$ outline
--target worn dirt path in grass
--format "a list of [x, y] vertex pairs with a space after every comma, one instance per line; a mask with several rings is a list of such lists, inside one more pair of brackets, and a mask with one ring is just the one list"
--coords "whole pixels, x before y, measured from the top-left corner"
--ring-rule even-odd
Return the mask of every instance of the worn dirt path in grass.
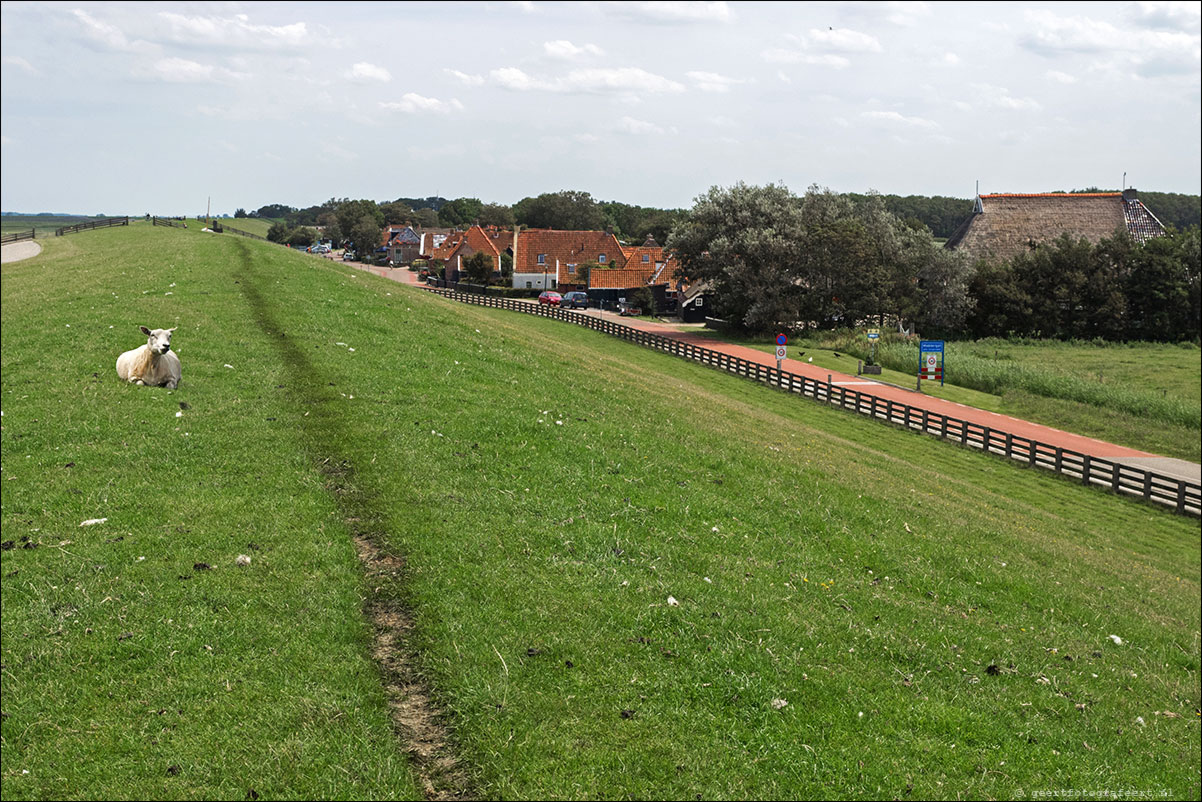
[[394, 730], [420, 786], [429, 800], [453, 800], [473, 797], [467, 770], [458, 762], [451, 732], [418, 668], [418, 655], [410, 644], [415, 617], [402, 601], [406, 569], [405, 555], [394, 553], [383, 506], [356, 475], [356, 468], [343, 445], [352, 439], [340, 418], [326, 414], [323, 408], [338, 402], [325, 377], [318, 372], [302, 348], [289, 339], [280, 320], [283, 311], [271, 305], [270, 294], [259, 289], [265, 279], [257, 273], [245, 241], [236, 241], [241, 264], [234, 274], [257, 325], [268, 337], [289, 373], [288, 389], [296, 403], [309, 408], [301, 424], [304, 446], [316, 471], [322, 476], [324, 489], [330, 494], [351, 537], [371, 588], [371, 596], [365, 601], [364, 612], [374, 629], [372, 656], [377, 663], [390, 708]]
[[[1134, 449], [1012, 417], [929, 396], [919, 392], [857, 376], [826, 370], [804, 361], [788, 359], [781, 365], [787, 371], [823, 382], [829, 380], [837, 386], [849, 386], [878, 397], [926, 409], [931, 412], [949, 416], [1058, 447], [1195, 482], [1202, 482], [1202, 465]], [[622, 324], [771, 367], [777, 366], [774, 357], [762, 351], [680, 331], [668, 325], [634, 318], [623, 318], [611, 312], [600, 312], [590, 309], [588, 315], [599, 314]], [[410, 286], [423, 287], [416, 274], [406, 270], [347, 263], [354, 267]]]

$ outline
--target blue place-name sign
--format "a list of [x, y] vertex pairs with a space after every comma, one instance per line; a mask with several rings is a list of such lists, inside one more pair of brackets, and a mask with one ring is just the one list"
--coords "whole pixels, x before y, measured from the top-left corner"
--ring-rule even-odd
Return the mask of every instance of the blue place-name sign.
[[920, 343], [920, 353], [929, 353], [933, 352], [942, 353], [944, 350], [944, 341], [930, 341], [922, 340]]

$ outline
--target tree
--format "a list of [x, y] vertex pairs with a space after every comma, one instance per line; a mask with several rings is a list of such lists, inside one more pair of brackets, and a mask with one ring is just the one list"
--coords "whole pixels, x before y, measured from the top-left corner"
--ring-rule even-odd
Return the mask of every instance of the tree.
[[485, 203], [482, 207], [477, 216], [476, 220], [480, 226], [494, 226], [500, 228], [512, 228], [514, 224], [514, 216], [512, 208], [506, 205], [490, 203]]
[[487, 285], [493, 273], [493, 259], [483, 252], [476, 252], [462, 261], [462, 272], [467, 278], [470, 283]]
[[277, 222], [270, 227], [267, 233], [267, 239], [272, 242], [283, 243], [287, 242], [291, 231], [287, 224], [281, 222]]
[[288, 245], [308, 247], [317, 241], [317, 233], [314, 229], [306, 227], [298, 227], [289, 232], [287, 241]]
[[360, 259], [368, 259], [372, 257], [381, 243], [382, 224], [378, 221], [377, 215], [369, 211], [363, 210], [359, 217], [351, 221], [350, 226], [343, 226], [341, 212], [339, 216], [339, 222], [343, 232], [353, 243]]
[[293, 207], [282, 204], [270, 204], [261, 207], [252, 214], [255, 217], [271, 219], [283, 218], [298, 210]]
[[555, 193], [546, 193], [534, 198], [526, 197], [513, 206], [513, 212], [516, 223], [532, 228], [544, 228], [562, 230], [601, 230], [606, 222], [598, 205], [587, 192], [563, 190]]
[[396, 225], [412, 223], [413, 211], [409, 205], [399, 201], [378, 204], [382, 215], [384, 225]]
[[331, 211], [326, 211], [318, 216], [317, 223], [323, 230], [325, 237], [335, 243], [341, 243], [344, 239], [340, 224], [336, 214]]
[[246, 218], [247, 216], [245, 209], [241, 208], [237, 208], [234, 215], [235, 218]]
[[800, 200], [783, 186], [771, 185], [757, 188], [740, 182], [728, 189], [714, 187], [697, 198], [688, 220], [673, 229], [666, 247], [679, 256], [684, 277], [693, 282], [703, 281], [713, 283], [719, 311], [733, 321], [752, 330], [769, 331], [781, 326], [793, 326], [801, 317], [803, 290], [801, 280], [802, 246], [805, 232]]
[[482, 201], [475, 198], [457, 198], [443, 206], [438, 212], [439, 222], [444, 226], [448, 227], [469, 226], [475, 222], [483, 207]]
[[439, 226], [439, 222], [438, 213], [432, 208], [415, 209], [412, 215], [412, 220], [417, 226], [425, 228], [435, 228]]
[[362, 250], [362, 245], [353, 233], [358, 225], [359, 233], [361, 237], [365, 230], [364, 220], [370, 220], [376, 232], [369, 238], [373, 249], [378, 240], [380, 231], [386, 222], [382, 211], [375, 201], [363, 199], [354, 201], [344, 200], [338, 205], [335, 213], [342, 233], [355, 240], [356, 246]]

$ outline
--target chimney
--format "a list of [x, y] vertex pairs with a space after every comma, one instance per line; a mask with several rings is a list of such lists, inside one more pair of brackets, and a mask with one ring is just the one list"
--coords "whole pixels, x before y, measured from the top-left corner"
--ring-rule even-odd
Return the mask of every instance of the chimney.
[[1137, 199], [1137, 191], [1133, 188], [1124, 188], [1122, 192], [1122, 196], [1124, 201], [1131, 201]]

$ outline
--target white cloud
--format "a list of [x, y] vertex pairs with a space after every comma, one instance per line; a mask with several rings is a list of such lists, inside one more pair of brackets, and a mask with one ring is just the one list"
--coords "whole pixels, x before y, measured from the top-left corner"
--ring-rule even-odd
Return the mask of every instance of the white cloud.
[[528, 14], [535, 12], [535, 4], [530, 0], [511, 0], [508, 4], [519, 9], [521, 11]]
[[346, 77], [357, 82], [388, 82], [392, 80], [392, 76], [388, 70], [382, 67], [366, 62], [360, 62], [353, 65], [352, 69], [346, 73]]
[[0, 146], [6, 146], [11, 145], [13, 141], [9, 137], [0, 135]]
[[957, 54], [949, 51], [945, 53], [939, 58], [932, 60], [933, 66], [946, 67], [953, 67], [957, 66], [961, 63], [961, 59]]
[[4, 56], [2, 60], [2, 64], [14, 66], [29, 74], [38, 74], [38, 70], [31, 65], [27, 60], [19, 56]]
[[635, 135], [659, 135], [665, 133], [663, 128], [653, 123], [624, 116], [619, 121], [616, 127], [618, 131]]
[[871, 35], [845, 28], [831, 28], [827, 30], [811, 29], [804, 38], [805, 45], [828, 52], [849, 53], [862, 53], [881, 52], [882, 48], [878, 40]]
[[732, 86], [745, 83], [743, 79], [737, 79], [710, 72], [698, 71], [692, 71], [685, 74], [692, 80], [697, 88], [702, 91], [717, 93], [724, 93], [729, 91]]
[[485, 79], [481, 76], [477, 75], [470, 75], [454, 69], [445, 69], [444, 71], [451, 75], [463, 84], [469, 86], [478, 86], [483, 84]]
[[1157, 75], [1197, 73], [1202, 57], [1202, 37], [1198, 33], [1175, 30], [1122, 29], [1109, 22], [1080, 16], [1062, 17], [1050, 11], [1035, 10], [1026, 12], [1027, 23], [1034, 30], [1019, 40], [1020, 46], [1047, 57], [1066, 55], [1103, 54], [1113, 59], [1122, 57], [1142, 75]]
[[601, 68], [572, 70], [562, 77], [547, 79], [533, 77], [518, 68], [507, 67], [492, 70], [489, 75], [492, 82], [502, 87], [516, 91], [537, 91], [591, 94], [646, 92], [657, 93], [682, 92], [685, 88], [682, 84], [638, 68]]
[[910, 128], [933, 129], [940, 127], [937, 122], [918, 117], [908, 117], [894, 111], [870, 111], [859, 114], [862, 118], [894, 125], [899, 125]]
[[207, 16], [188, 16], [172, 12], [160, 12], [158, 16], [166, 26], [165, 37], [175, 42], [192, 46], [216, 46], [243, 49], [263, 49], [296, 48], [314, 44], [316, 39], [311, 35], [305, 22], [298, 22], [281, 26], [253, 24], [247, 14], [237, 14], [231, 17]]
[[1073, 84], [1077, 82], [1077, 78], [1070, 74], [1056, 70], [1047, 70], [1045, 76], [1050, 80], [1065, 84]]
[[1157, 29], [1176, 29], [1186, 31], [1197, 31], [1202, 25], [1202, 5], [1192, 0], [1188, 2], [1137, 2], [1131, 8], [1131, 15], [1135, 24]]
[[573, 139], [583, 144], [595, 144], [601, 141], [600, 137], [592, 134], [578, 134], [574, 135]]
[[456, 98], [449, 101], [443, 101], [436, 98], [425, 97], [414, 93], [405, 93], [399, 102], [380, 102], [379, 105], [382, 109], [399, 111], [410, 114], [423, 113], [449, 114], [455, 111], [462, 111], [465, 107]]
[[874, 36], [846, 28], [829, 28], [825, 30], [812, 29], [802, 36], [789, 35], [785, 38], [794, 44], [790, 47], [773, 47], [762, 52], [761, 56], [767, 61], [777, 63], [797, 63], [842, 68], [850, 65], [850, 59], [846, 56], [883, 52], [880, 43]]
[[979, 101], [978, 106], [1001, 108], [1009, 110], [1037, 110], [1042, 107], [1037, 101], [1028, 97], [1013, 97], [1008, 89], [987, 84], [973, 84], [972, 88], [976, 93]]
[[647, 22], [660, 23], [731, 22], [735, 17], [727, 2], [612, 2], [603, 4], [601, 9], [618, 16]]
[[244, 80], [252, 76], [245, 73], [234, 72], [225, 68], [181, 58], [174, 57], [157, 60], [149, 69], [139, 73], [171, 83], [228, 83], [233, 81]]
[[568, 40], [557, 40], [544, 42], [544, 50], [547, 55], [553, 58], [564, 59], [572, 59], [588, 55], [598, 56], [603, 55], [603, 50], [595, 44], [586, 44], [578, 47]]
[[121, 29], [115, 25], [96, 18], [81, 9], [72, 9], [71, 13], [82, 25], [85, 34], [91, 41], [108, 49], [123, 52], [149, 53], [158, 49], [154, 46], [142, 40], [130, 40]]

